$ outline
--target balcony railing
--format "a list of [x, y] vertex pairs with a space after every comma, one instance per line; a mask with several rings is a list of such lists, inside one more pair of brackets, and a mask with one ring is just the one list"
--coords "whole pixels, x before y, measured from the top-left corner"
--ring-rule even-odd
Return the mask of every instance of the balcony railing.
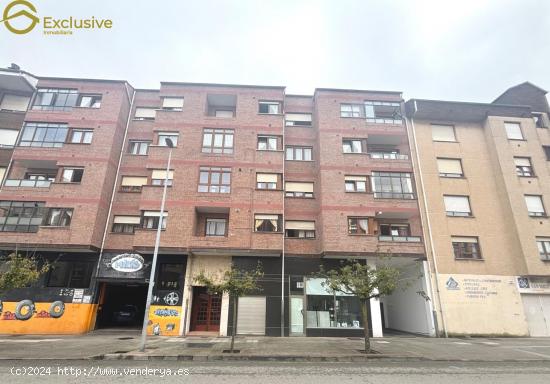
[[373, 192], [374, 198], [393, 199], [402, 199], [411, 200], [415, 199], [415, 197], [414, 193], [410, 193], [390, 192]]
[[403, 124], [403, 120], [398, 118], [395, 119], [391, 118], [379, 118], [367, 117], [366, 120], [368, 123], [387, 124], [397, 125], [401, 125]]
[[27, 187], [46, 188], [50, 187], [52, 181], [48, 180], [20, 179], [6, 179], [4, 186], [11, 187]]
[[369, 157], [373, 159], [380, 159], [401, 160], [408, 160], [410, 156], [403, 154], [394, 153], [374, 152], [369, 152]]
[[378, 237], [379, 241], [402, 242], [413, 242], [417, 243], [422, 241], [420, 236], [391, 236], [381, 235]]

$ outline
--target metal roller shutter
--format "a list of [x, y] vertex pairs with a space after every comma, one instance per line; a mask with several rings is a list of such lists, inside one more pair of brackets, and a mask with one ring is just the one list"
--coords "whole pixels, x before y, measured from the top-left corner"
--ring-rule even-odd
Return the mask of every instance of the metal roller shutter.
[[237, 328], [237, 334], [261, 335], [265, 335], [266, 304], [266, 297], [262, 296], [256, 296], [252, 297], [242, 297], [238, 299]]

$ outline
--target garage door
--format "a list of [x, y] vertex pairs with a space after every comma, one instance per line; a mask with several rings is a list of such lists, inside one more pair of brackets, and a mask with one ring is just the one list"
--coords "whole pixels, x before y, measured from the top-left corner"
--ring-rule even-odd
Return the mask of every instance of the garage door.
[[261, 335], [265, 335], [266, 304], [266, 298], [262, 296], [256, 296], [252, 297], [241, 297], [238, 301], [237, 324], [237, 334]]
[[530, 334], [533, 337], [550, 336], [550, 295], [531, 295], [523, 294], [522, 299], [527, 320]]

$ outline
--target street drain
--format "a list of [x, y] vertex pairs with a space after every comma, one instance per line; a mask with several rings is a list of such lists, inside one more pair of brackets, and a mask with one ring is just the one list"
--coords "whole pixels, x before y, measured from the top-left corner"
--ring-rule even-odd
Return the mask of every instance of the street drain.
[[[375, 350], [371, 349], [368, 353], [369, 354], [379, 354], [381, 353]], [[356, 351], [362, 354], [365, 354], [365, 350], [363, 349], [360, 349], [356, 350]]]
[[122, 337], [118, 338], [118, 340], [131, 340], [135, 338], [132, 337]]
[[185, 343], [184, 342], [183, 347], [190, 348], [211, 348], [213, 345], [213, 343]]
[[222, 351], [224, 353], [232, 353], [237, 354], [235, 353], [240, 353], [240, 350], [234, 350], [232, 351], [227, 349]]
[[131, 351], [116, 351], [113, 353], [118, 354], [124, 354], [129, 352]]

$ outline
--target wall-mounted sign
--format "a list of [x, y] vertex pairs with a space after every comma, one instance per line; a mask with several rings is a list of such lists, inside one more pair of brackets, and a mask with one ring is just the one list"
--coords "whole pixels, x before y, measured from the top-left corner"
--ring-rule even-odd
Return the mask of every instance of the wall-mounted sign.
[[522, 293], [529, 293], [550, 294], [550, 278], [540, 277], [521, 277], [521, 276], [516, 279], [519, 292]]
[[111, 259], [109, 267], [116, 271], [126, 273], [130, 273], [140, 271], [144, 266], [144, 261], [143, 257], [138, 254], [125, 253], [116, 256]]

